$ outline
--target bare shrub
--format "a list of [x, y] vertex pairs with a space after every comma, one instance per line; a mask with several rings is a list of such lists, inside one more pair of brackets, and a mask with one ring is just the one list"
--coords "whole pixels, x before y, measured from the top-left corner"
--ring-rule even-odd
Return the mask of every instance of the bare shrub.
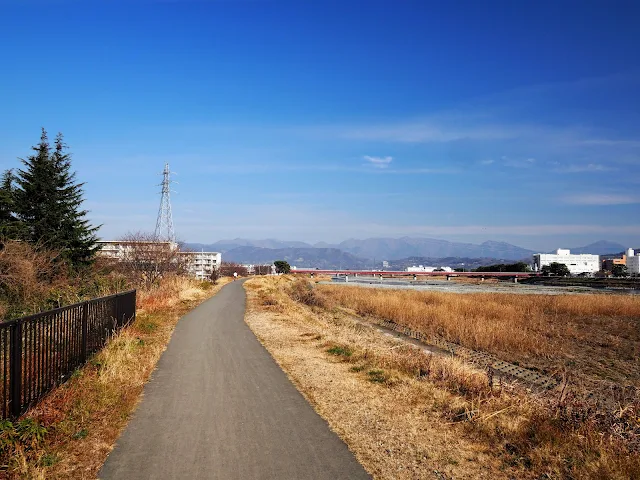
[[9, 240], [0, 242], [0, 295], [4, 301], [5, 314], [10, 317], [24, 315], [36, 312], [51, 305], [50, 295], [52, 288], [60, 287], [66, 284], [66, 265], [59, 257], [58, 252], [32, 245], [25, 242]]
[[126, 234], [121, 241], [122, 249], [116, 263], [116, 267], [135, 284], [148, 288], [158, 283], [161, 278], [173, 275], [185, 273], [185, 257], [181, 255], [177, 244], [171, 242], [161, 241], [153, 234], [142, 232]]
[[222, 261], [219, 270], [220, 270], [219, 275], [222, 276], [233, 276], [235, 272], [239, 276], [247, 276], [248, 272], [247, 273], [247, 268], [237, 263], [233, 262], [228, 262]]
[[255, 265], [253, 268], [253, 274], [256, 275], [266, 275], [271, 274], [272, 269], [272, 265]]
[[326, 307], [326, 299], [322, 294], [318, 292], [316, 288], [307, 281], [302, 279], [296, 279], [288, 288], [288, 295], [295, 301], [309, 306]]

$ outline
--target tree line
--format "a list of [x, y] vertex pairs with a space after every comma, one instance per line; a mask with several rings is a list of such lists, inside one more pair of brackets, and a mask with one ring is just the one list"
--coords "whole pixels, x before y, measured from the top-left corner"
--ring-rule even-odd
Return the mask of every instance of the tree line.
[[478, 267], [473, 271], [480, 272], [526, 272], [530, 271], [530, 266], [523, 262], [519, 262], [511, 264], [497, 264], [485, 266]]

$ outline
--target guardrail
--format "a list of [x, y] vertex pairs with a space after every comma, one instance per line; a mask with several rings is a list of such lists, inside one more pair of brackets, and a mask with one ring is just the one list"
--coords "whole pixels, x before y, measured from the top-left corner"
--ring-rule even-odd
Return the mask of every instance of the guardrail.
[[128, 325], [135, 319], [136, 290], [87, 301], [6, 322], [0, 323], [0, 413], [2, 419], [20, 416], [51, 390], [68, 379], [75, 369], [85, 363], [88, 358], [102, 348], [115, 332]]

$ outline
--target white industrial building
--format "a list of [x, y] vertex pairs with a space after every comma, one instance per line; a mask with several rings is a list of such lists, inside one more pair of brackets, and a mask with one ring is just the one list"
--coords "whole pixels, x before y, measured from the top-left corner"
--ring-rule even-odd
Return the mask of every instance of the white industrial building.
[[627, 273], [630, 275], [640, 275], [640, 252], [634, 252], [634, 249], [628, 248], [626, 255], [626, 261]]
[[539, 253], [533, 255], [534, 269], [537, 272], [542, 270], [542, 267], [555, 263], [565, 264], [572, 275], [583, 274], [591, 274], [600, 271], [600, 260], [599, 255], [587, 254], [571, 254], [569, 249], [557, 249], [556, 253], [552, 254], [547, 254]]
[[431, 272], [438, 271], [449, 272], [453, 272], [453, 269], [450, 267], [437, 267], [418, 265], [420, 266], [415, 266], [407, 267], [406, 270], [408, 272]]

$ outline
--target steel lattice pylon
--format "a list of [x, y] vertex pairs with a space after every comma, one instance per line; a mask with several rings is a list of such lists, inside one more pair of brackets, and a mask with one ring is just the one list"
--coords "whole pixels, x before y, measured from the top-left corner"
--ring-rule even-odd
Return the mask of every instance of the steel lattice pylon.
[[173, 225], [171, 204], [170, 199], [170, 183], [171, 185], [169, 165], [167, 162], [164, 167], [161, 195], [161, 200], [157, 220], [155, 232], [155, 237], [159, 240], [167, 240], [165, 241], [175, 242], [175, 234]]

